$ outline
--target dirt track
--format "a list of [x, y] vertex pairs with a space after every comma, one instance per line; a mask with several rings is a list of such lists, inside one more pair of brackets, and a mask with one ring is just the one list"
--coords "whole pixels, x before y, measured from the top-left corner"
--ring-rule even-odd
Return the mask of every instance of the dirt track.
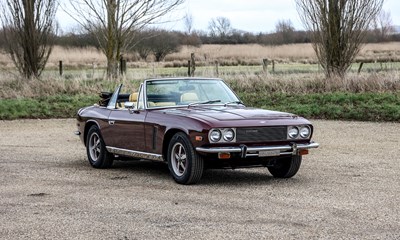
[[306, 157], [299, 172], [292, 180], [274, 180], [266, 169], [226, 170], [206, 171], [199, 185], [183, 186], [174, 183], [165, 165], [151, 162], [118, 162], [110, 170], [97, 170], [90, 167], [86, 159], [84, 147], [73, 133], [75, 126], [74, 120], [33, 120], [0, 122], [0, 239], [218, 239], [400, 239], [400, 123], [372, 123], [315, 121], [316, 131], [315, 140], [322, 145]]

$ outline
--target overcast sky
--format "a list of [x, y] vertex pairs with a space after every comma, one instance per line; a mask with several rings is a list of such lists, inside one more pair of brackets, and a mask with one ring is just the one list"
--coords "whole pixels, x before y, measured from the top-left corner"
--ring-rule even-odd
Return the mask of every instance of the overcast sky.
[[[231, 22], [232, 27], [236, 29], [252, 32], [273, 32], [277, 21], [290, 19], [297, 30], [303, 28], [297, 13], [294, 0], [186, 0], [186, 3], [173, 13], [174, 18], [177, 16], [183, 17], [186, 13], [190, 13], [193, 17], [193, 21], [194, 29], [207, 31], [208, 24], [211, 19], [220, 16], [228, 18]], [[400, 25], [400, 0], [385, 0], [384, 7], [384, 11], [390, 11], [394, 25]], [[67, 31], [77, 25], [60, 9], [58, 15], [58, 19], [63, 30]], [[164, 28], [179, 30], [184, 30], [184, 25], [183, 21], [178, 21], [167, 24]]]

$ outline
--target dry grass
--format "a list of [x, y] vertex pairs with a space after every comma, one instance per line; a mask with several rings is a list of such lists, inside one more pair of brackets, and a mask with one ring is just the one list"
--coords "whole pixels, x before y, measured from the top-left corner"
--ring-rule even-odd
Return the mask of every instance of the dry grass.
[[400, 91], [400, 72], [398, 71], [387, 73], [377, 73], [369, 74], [365, 73], [360, 75], [356, 74], [349, 74], [345, 79], [337, 78], [326, 79], [322, 74], [313, 74], [311, 77], [310, 74], [294, 74], [282, 76], [270, 75], [256, 75], [256, 74], [236, 76], [225, 76], [225, 79], [235, 88], [240, 91], [257, 92], [257, 91], [270, 92], [278, 92], [288, 94], [301, 94], [318, 93], [339, 92], [360, 93], [373, 92], [388, 93]]
[[59, 61], [62, 60], [64, 65], [76, 67], [84, 66], [101, 65], [106, 66], [106, 58], [104, 54], [100, 51], [95, 48], [91, 47], [83, 48], [65, 48], [57, 46], [53, 50], [48, 62], [47, 66], [50, 67], [58, 66]]
[[[396, 67], [392, 67], [387, 71], [378, 70], [371, 73], [365, 72], [361, 74], [349, 73], [346, 79], [325, 79], [322, 73], [314, 69], [304, 71], [295, 71], [300, 65], [312, 68], [317, 66], [300, 64], [315, 61], [314, 53], [310, 44], [298, 44], [273, 47], [256, 45], [204, 45], [199, 48], [185, 47], [178, 53], [170, 55], [164, 63], [156, 63], [136, 62], [130, 63], [128, 73], [122, 81], [130, 88], [136, 89], [139, 81], [150, 77], [185, 76], [187, 70], [183, 68], [165, 68], [166, 66], [173, 67], [184, 66], [191, 52], [196, 53], [199, 66], [196, 71], [196, 76], [217, 77], [213, 63], [216, 60], [227, 63], [226, 65], [247, 64], [256, 66], [227, 67], [221, 68], [218, 77], [225, 79], [237, 89], [241, 90], [278, 92], [295, 94], [300, 93], [329, 92], [340, 91], [357, 93], [358, 92], [400, 92], [400, 70]], [[28, 81], [19, 79], [18, 74], [14, 72], [11, 61], [4, 54], [0, 54], [0, 98], [14, 98], [47, 96], [61, 94], [91, 94], [104, 90], [112, 90], [116, 83], [104, 81], [106, 60], [101, 52], [93, 48], [78, 49], [55, 47], [48, 64], [48, 69], [54, 69], [45, 71], [41, 80], [32, 80]], [[363, 58], [400, 58], [400, 43], [387, 43], [385, 44], [369, 44], [364, 47], [360, 55]], [[291, 64], [282, 64], [276, 65], [281, 74], [264, 74], [260, 65], [262, 58], [278, 59]], [[58, 77], [56, 69], [59, 60], [63, 60], [64, 65], [72, 68], [66, 70], [63, 77]]]
[[[263, 92], [293, 94], [324, 93], [331, 92], [342, 92], [359, 93], [372, 92], [391, 93], [400, 92], [400, 71], [393, 71], [389, 72], [355, 74], [351, 73], [344, 79], [335, 78], [331, 79], [325, 79], [322, 73], [308, 74], [292, 74], [276, 75], [250, 72], [224, 73], [218, 76], [224, 79], [238, 92]], [[103, 80], [80, 77], [74, 77], [69, 79], [56, 77], [47, 77], [40, 80], [32, 80], [28, 81], [11, 77], [6, 77], [4, 74], [1, 81], [0, 98], [12, 98], [35, 97], [60, 95], [94, 94], [101, 91], [108, 90], [113, 90], [116, 84], [121, 83], [125, 84], [125, 89], [137, 89], [142, 78], [135, 78], [139, 80], [131, 80], [129, 77], [121, 80], [118, 83]], [[215, 77], [213, 72], [205, 70], [202, 76]], [[171, 74], [171, 77], [177, 75]]]
[[93, 95], [102, 91], [113, 91], [116, 85], [123, 82], [125, 89], [138, 89], [140, 82], [138, 81], [129, 81], [125, 79], [118, 82], [119, 83], [101, 80], [80, 78], [79, 77], [70, 79], [49, 77], [48, 78], [34, 79], [28, 81], [23, 79], [16, 79], [1, 80], [0, 99], [23, 98], [31, 98], [48, 96], [67, 95], [73, 95], [86, 94]]
[[[66, 48], [55, 46], [50, 56], [46, 67], [51, 68], [58, 67], [59, 61], [62, 60], [64, 65], [73, 67], [92, 66], [93, 64], [97, 65], [106, 66], [106, 59], [103, 53], [95, 48], [91, 47], [83, 48]], [[0, 52], [0, 66], [4, 68], [12, 68], [14, 67], [10, 58], [5, 52]]]
[[[311, 44], [295, 44], [276, 46], [264, 46], [256, 44], [250, 44], [246, 45], [203, 45], [199, 48], [187, 46], [182, 47], [179, 53], [169, 54], [161, 66], [174, 67], [186, 66], [192, 52], [196, 53], [196, 58], [200, 66], [212, 65], [215, 61], [219, 61], [221, 65], [260, 65], [263, 58], [275, 60], [282, 63], [316, 63], [316, 57]], [[48, 63], [47, 68], [56, 68], [61, 59], [64, 65], [77, 69], [83, 67], [88, 68], [92, 67], [105, 68], [106, 64], [106, 59], [102, 52], [92, 47], [84, 48], [64, 48], [56, 46], [51, 55]], [[400, 60], [400, 43], [396, 42], [391, 43], [365, 44], [357, 59], [395, 59]], [[14, 66], [8, 56], [0, 52], [0, 67], [7, 68], [11, 68]], [[136, 61], [128, 63], [129, 67], [141, 68], [144, 67], [152, 67], [152, 63]]]
[[13, 68], [14, 66], [10, 58], [5, 52], [0, 50], [0, 69], [4, 69]]
[[[203, 45], [199, 48], [187, 46], [183, 47], [180, 52], [169, 55], [166, 59], [167, 61], [186, 60], [188, 59], [191, 53], [195, 53], [198, 61], [212, 62], [216, 60], [225, 62], [236, 61], [237, 63], [260, 64], [261, 60], [265, 58], [269, 59], [273, 59], [279, 62], [290, 63], [290, 62], [309, 63], [313, 63], [317, 61], [316, 56], [311, 44], [295, 44], [275, 46], [265, 46], [254, 44], [247, 45]], [[390, 43], [368, 44], [363, 46], [358, 57], [360, 59], [400, 59], [400, 43], [396, 42]]]
[[380, 59], [392, 59], [399, 60], [400, 58], [400, 43], [398, 42], [391, 42], [393, 43], [377, 44], [368, 44], [364, 46], [360, 53], [360, 57], [358, 58], [365, 59], [371, 59], [375, 60]]
[[199, 48], [187, 46], [183, 47], [180, 52], [167, 56], [167, 61], [178, 60], [183, 60], [187, 59], [193, 51], [200, 61], [230, 60], [234, 59], [235, 60], [247, 62], [255, 61], [259, 64], [261, 60], [265, 58], [284, 61], [315, 60], [315, 54], [311, 45], [309, 44], [296, 44], [276, 46], [264, 46], [256, 44], [251, 44], [247, 45], [203, 45]]
[[367, 44], [363, 47], [362, 54], [366, 52], [373, 51], [377, 52], [388, 51], [393, 51], [398, 53], [400, 50], [400, 42], [390, 42], [388, 43], [379, 43]]

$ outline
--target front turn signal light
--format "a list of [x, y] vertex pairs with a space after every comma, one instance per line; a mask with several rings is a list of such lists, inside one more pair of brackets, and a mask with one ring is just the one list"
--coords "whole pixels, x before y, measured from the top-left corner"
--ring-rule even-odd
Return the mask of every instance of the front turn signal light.
[[218, 158], [221, 159], [230, 159], [231, 156], [230, 153], [218, 153]]
[[309, 150], [307, 149], [303, 149], [299, 151], [299, 155], [302, 155], [300, 156], [304, 155], [308, 155], [309, 154]]

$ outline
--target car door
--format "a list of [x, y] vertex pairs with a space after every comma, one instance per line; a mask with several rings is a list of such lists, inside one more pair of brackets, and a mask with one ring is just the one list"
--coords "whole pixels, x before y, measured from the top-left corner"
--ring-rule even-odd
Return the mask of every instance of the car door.
[[129, 110], [125, 108], [121, 109], [116, 108], [112, 109], [108, 119], [110, 139], [108, 142], [110, 147], [121, 148], [119, 149], [138, 151], [145, 151], [144, 128], [144, 122], [146, 117], [146, 113], [145, 109], [140, 107], [140, 102], [143, 101], [142, 86], [139, 92], [138, 102], [137, 106], [133, 109]]

